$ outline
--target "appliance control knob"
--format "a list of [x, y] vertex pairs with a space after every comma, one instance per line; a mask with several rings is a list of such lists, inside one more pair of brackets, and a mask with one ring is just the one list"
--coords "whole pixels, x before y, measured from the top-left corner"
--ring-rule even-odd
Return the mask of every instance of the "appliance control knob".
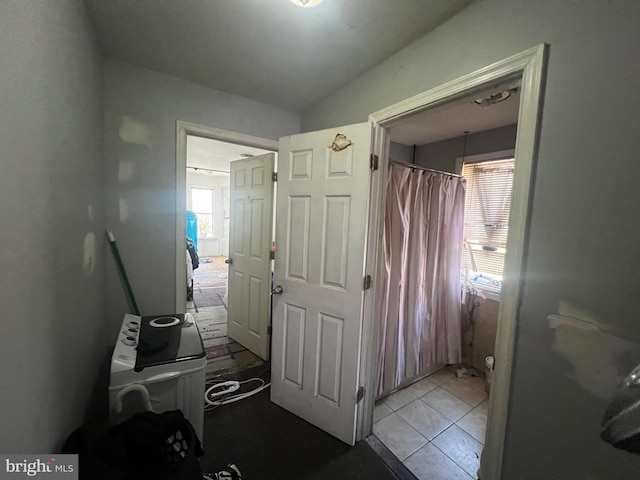
[[130, 346], [134, 346], [136, 344], [136, 340], [135, 338], [130, 336], [127, 336], [121, 340], [126, 345]]

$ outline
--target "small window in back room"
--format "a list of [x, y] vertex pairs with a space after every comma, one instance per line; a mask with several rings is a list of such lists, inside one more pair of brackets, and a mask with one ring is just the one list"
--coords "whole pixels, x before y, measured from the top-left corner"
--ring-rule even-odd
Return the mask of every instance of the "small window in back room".
[[467, 181], [464, 221], [464, 241], [462, 257], [463, 281], [465, 277], [474, 288], [494, 293], [500, 294], [502, 284], [512, 189], [513, 185], [514, 158], [507, 159], [464, 164], [462, 174]]
[[198, 221], [198, 238], [211, 238], [214, 236], [213, 225], [213, 189], [196, 188], [192, 188], [191, 192], [192, 196], [192, 211], [196, 214]]

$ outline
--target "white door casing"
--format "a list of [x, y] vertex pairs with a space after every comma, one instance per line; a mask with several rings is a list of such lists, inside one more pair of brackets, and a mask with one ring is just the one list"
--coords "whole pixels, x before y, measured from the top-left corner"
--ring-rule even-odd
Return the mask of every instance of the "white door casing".
[[[372, 139], [371, 124], [355, 125], [280, 138], [277, 207], [279, 213], [276, 228], [276, 254], [274, 283], [282, 286], [283, 294], [273, 296], [273, 343], [271, 399], [277, 404], [351, 445], [355, 443], [356, 397], [359, 381], [359, 368], [362, 332], [363, 287], [370, 176], [369, 162]], [[338, 152], [330, 148], [337, 134], [344, 134], [351, 144]]]
[[270, 244], [272, 237], [273, 191], [272, 174], [274, 170], [275, 153], [266, 154], [230, 162], [230, 201], [229, 256], [228, 296], [228, 336], [264, 360], [269, 360], [269, 338], [268, 330], [271, 312], [271, 271]]

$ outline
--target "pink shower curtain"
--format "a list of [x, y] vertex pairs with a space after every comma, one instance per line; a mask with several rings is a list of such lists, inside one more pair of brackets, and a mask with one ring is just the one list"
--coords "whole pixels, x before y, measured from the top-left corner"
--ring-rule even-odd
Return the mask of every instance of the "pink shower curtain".
[[461, 359], [461, 291], [460, 268], [463, 233], [465, 184], [462, 178], [390, 164], [389, 171], [383, 245], [385, 266], [382, 284], [383, 294], [378, 394], [389, 393], [406, 380], [419, 376], [429, 367], [438, 363], [459, 363]]

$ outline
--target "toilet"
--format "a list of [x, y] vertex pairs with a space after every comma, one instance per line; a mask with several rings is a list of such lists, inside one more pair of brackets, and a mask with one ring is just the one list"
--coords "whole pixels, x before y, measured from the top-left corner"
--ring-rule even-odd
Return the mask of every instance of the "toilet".
[[486, 383], [485, 385], [485, 389], [489, 394], [493, 380], [494, 360], [494, 356], [486, 356], [485, 363], [487, 368], [485, 372], [485, 379]]

